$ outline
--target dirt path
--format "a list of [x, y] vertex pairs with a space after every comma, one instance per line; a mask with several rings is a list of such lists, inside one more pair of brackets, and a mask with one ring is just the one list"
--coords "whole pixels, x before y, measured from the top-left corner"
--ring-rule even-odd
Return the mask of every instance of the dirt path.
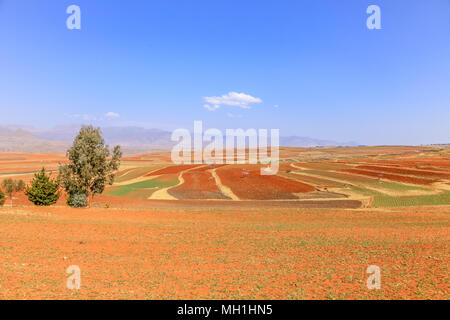
[[172, 188], [174, 188], [184, 184], [183, 174], [188, 171], [195, 169], [197, 169], [200, 167], [194, 167], [180, 172], [178, 179], [179, 181], [177, 185], [161, 189], [154, 192], [148, 199], [155, 200], [153, 199], [160, 200], [179, 200], [179, 199], [169, 194], [168, 191]]
[[116, 175], [117, 178], [121, 177], [119, 178], [125, 177], [130, 174], [133, 170], [138, 168], [140, 167], [132, 166], [128, 168], [120, 168], [119, 174], [121, 170], [122, 171], [130, 169], [129, 170], [124, 173], [120, 175]]
[[220, 179], [216, 172], [216, 169], [214, 169], [210, 171], [215, 180], [216, 184], [222, 193], [233, 200], [238, 201], [240, 200], [240, 198], [234, 194], [230, 188], [222, 184]]
[[118, 183], [114, 183], [113, 186], [120, 186], [127, 185], [139, 182], [151, 180], [155, 179], [161, 176], [162, 175], [157, 175], [153, 176], [143, 176], [133, 179], [128, 180]]
[[442, 190], [449, 191], [450, 191], [450, 185], [443, 183], [434, 183], [432, 186]]

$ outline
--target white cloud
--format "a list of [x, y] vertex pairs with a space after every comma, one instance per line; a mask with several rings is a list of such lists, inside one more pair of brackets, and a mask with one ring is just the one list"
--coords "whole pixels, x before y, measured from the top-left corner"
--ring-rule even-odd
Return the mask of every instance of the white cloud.
[[242, 115], [238, 114], [236, 115], [231, 113], [227, 113], [227, 116], [230, 118], [242, 118]]
[[274, 107], [277, 108], [280, 106], [277, 104], [275, 104]]
[[214, 111], [220, 107], [217, 105], [213, 105], [205, 104], [203, 107], [210, 111]]
[[230, 92], [221, 96], [204, 97], [204, 101], [208, 103], [203, 106], [211, 111], [218, 109], [222, 105], [231, 106], [235, 106], [246, 109], [251, 109], [250, 104], [262, 103], [262, 100], [260, 99], [244, 93]]
[[121, 116], [117, 113], [113, 112], [107, 112], [105, 115], [106, 118], [117, 118]]

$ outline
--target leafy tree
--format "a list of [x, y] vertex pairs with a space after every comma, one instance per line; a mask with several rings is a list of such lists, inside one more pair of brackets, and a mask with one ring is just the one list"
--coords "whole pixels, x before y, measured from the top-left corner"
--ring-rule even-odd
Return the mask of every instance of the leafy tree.
[[75, 139], [71, 148], [66, 152], [70, 162], [59, 167], [59, 182], [64, 188], [68, 195], [68, 203], [70, 206], [75, 195], [85, 195], [86, 199], [86, 205], [90, 205], [94, 196], [103, 193], [106, 183], [111, 184], [113, 183], [115, 173], [119, 167], [122, 154], [120, 147], [116, 146], [111, 153], [108, 146], [106, 146], [101, 134], [100, 129], [92, 126], [83, 126]]
[[5, 202], [5, 195], [1, 189], [0, 191], [0, 206], [3, 206]]
[[60, 196], [59, 188], [59, 184], [53, 179], [51, 179], [50, 175], [46, 175], [44, 167], [39, 172], [35, 174], [34, 178], [31, 182], [31, 185], [25, 189], [25, 193], [28, 197], [28, 200], [32, 202], [38, 206], [49, 206], [56, 203]]
[[22, 179], [17, 181], [10, 178], [2, 181], [2, 187], [7, 195], [8, 195], [10, 199], [11, 206], [12, 208], [13, 204], [12, 198], [14, 193], [24, 190], [25, 186], [25, 184]]

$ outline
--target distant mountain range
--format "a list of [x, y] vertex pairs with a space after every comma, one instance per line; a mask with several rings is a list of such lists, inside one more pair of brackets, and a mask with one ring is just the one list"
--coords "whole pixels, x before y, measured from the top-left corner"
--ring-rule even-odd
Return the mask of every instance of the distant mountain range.
[[325, 140], [315, 139], [307, 137], [290, 136], [288, 137], [280, 137], [280, 146], [287, 147], [307, 147], [311, 148], [316, 147], [339, 146], [357, 146], [360, 145], [356, 142], [350, 142], [342, 143], [334, 141], [329, 140]]
[[23, 129], [9, 130], [5, 128], [0, 127], [0, 152], [9, 153], [60, 153], [65, 152], [70, 145], [69, 142], [54, 140], [48, 140], [42, 139]]
[[[29, 153], [64, 153], [70, 147], [71, 143], [80, 129], [80, 125], [71, 125], [67, 126], [57, 126], [51, 129], [40, 129], [32, 127], [20, 126], [0, 126], [0, 152]], [[121, 145], [126, 154], [135, 154], [142, 153], [154, 150], [170, 150], [174, 143], [170, 140], [171, 132], [155, 129], [149, 129], [137, 127], [105, 127], [101, 130], [107, 144], [111, 146], [116, 145]], [[313, 147], [336, 146], [355, 146], [358, 144], [353, 142], [347, 143], [339, 143], [334, 141], [314, 139], [305, 137], [292, 136], [288, 137], [280, 137], [280, 145], [286, 147]]]

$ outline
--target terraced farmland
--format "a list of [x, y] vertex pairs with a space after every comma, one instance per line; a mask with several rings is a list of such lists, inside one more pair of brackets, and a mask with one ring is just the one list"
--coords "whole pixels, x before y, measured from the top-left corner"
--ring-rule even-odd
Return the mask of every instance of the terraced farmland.
[[153, 171], [157, 170], [157, 169], [161, 168], [161, 165], [156, 165], [154, 166], [148, 166], [133, 168], [126, 169], [119, 172], [117, 176], [115, 178], [115, 182], [118, 183], [124, 182], [138, 178], [146, 175]]
[[[278, 176], [260, 176], [261, 165], [175, 165], [170, 162], [168, 154], [160, 153], [124, 158], [114, 184], [106, 189], [105, 193], [96, 197], [91, 208], [80, 209], [68, 208], [63, 196], [53, 207], [34, 207], [23, 193], [14, 195], [14, 207], [0, 207], [0, 242], [4, 244], [0, 262], [3, 267], [0, 273], [0, 298], [89, 299], [93, 297], [108, 299], [190, 299], [430, 299], [449, 299], [447, 271], [450, 217], [450, 182], [445, 175], [412, 175], [405, 171], [384, 173], [403, 177], [435, 180], [439, 182], [426, 184], [389, 180], [386, 175], [374, 177], [341, 170], [365, 170], [379, 174], [378, 168], [357, 168], [361, 166], [387, 167], [408, 170], [407, 163], [424, 156], [423, 163], [442, 163], [450, 151], [419, 147], [282, 149]], [[41, 163], [57, 164], [53, 161], [65, 161], [61, 155], [45, 163], [45, 157], [24, 155], [0, 155], [0, 170], [18, 172], [25, 168], [39, 168]], [[65, 288], [66, 268], [70, 265], [80, 265], [83, 274], [82, 289], [74, 293]], [[379, 265], [382, 272], [382, 289], [377, 291], [366, 290], [367, 265]], [[0, 180], [12, 176], [0, 171]], [[13, 178], [33, 177], [12, 174]], [[435, 167], [421, 171], [437, 172]]]
[[[135, 200], [148, 200], [149, 207], [157, 200], [180, 201], [245, 201], [281, 201], [296, 201], [298, 207], [311, 205], [311, 201], [319, 201], [324, 206], [324, 199], [342, 199], [340, 203], [331, 201], [329, 205], [344, 206], [347, 201], [361, 202], [361, 206], [381, 207], [448, 204], [447, 193], [450, 189], [450, 174], [445, 170], [450, 168], [450, 152], [430, 148], [394, 147], [362, 148], [323, 148], [317, 149], [281, 148], [279, 172], [274, 176], [260, 176], [261, 165], [231, 165], [227, 164], [212, 166], [201, 164], [174, 165], [170, 161], [170, 154], [162, 152], [153, 153], [123, 159], [121, 169], [116, 176], [114, 185], [106, 189], [105, 198], [97, 197], [98, 201], [117, 203], [113, 198], [123, 199], [127, 202]], [[22, 155], [0, 155], [0, 179], [16, 175], [28, 182], [41, 164], [48, 165], [48, 169], [56, 170], [57, 164], [67, 160], [62, 156]], [[425, 165], [431, 168], [416, 168]]]
[[396, 173], [396, 174], [416, 176], [422, 177], [426, 177], [450, 179], [450, 174], [446, 172], [429, 171], [421, 170], [415, 170], [396, 167], [371, 166], [367, 165], [361, 165], [356, 167], [356, 168], [361, 169], [366, 169], [371, 171], [384, 172]]
[[167, 192], [175, 197], [179, 199], [231, 199], [223, 194], [220, 189], [217, 185], [215, 180], [213, 176], [210, 171], [212, 170], [209, 166], [205, 166], [197, 169], [190, 170], [184, 173], [183, 173], [182, 177], [185, 182], [181, 185], [171, 189]]
[[172, 176], [168, 179], [158, 178], [153, 179], [149, 179], [144, 181], [128, 184], [121, 186], [115, 186], [108, 189], [105, 195], [112, 196], [117, 196], [121, 197], [125, 196], [133, 198], [135, 197], [145, 199], [151, 196], [152, 193], [158, 189], [170, 187], [175, 185], [179, 182], [176, 176]]
[[296, 199], [295, 193], [303, 193], [314, 192], [315, 188], [308, 184], [278, 176], [270, 175], [264, 176], [260, 174], [260, 170], [261, 166], [243, 165], [231, 165], [217, 169], [217, 174], [224, 185], [231, 189], [234, 194], [241, 199], [255, 200], [280, 199]]
[[430, 184], [438, 182], [438, 180], [427, 179], [408, 176], [398, 175], [386, 173], [370, 171], [358, 169], [343, 169], [342, 171], [351, 173], [373, 177], [376, 177], [395, 181], [414, 184], [425, 185], [430, 185]]

